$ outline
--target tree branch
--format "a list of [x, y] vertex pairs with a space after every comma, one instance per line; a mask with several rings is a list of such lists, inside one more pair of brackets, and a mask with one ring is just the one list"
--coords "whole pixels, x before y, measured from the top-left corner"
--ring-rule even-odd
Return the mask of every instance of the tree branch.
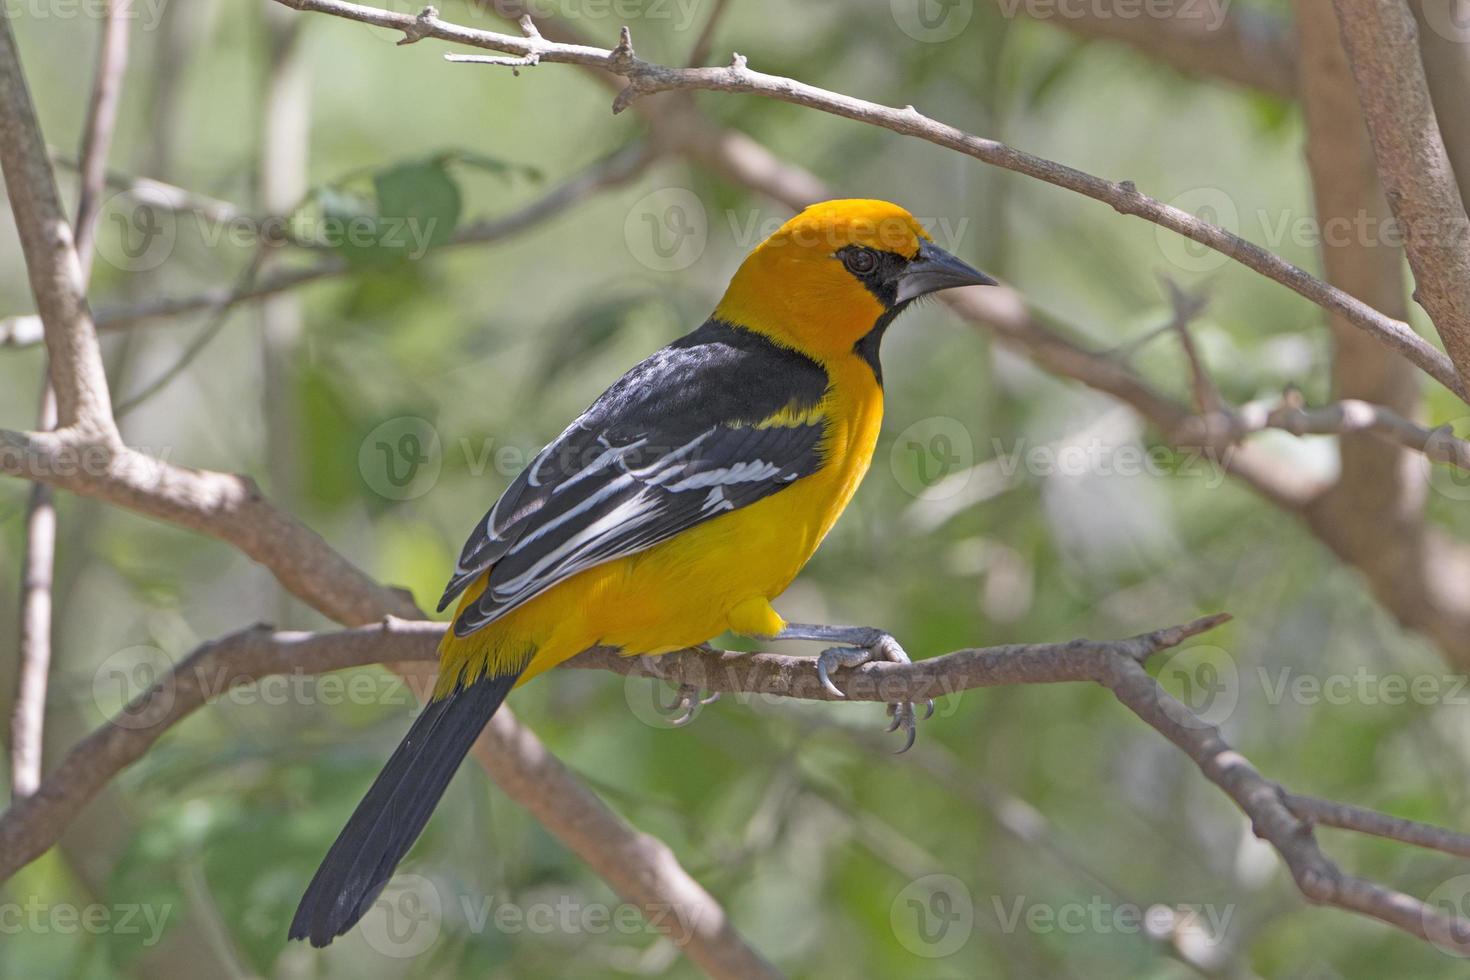
[[1325, 308], [1339, 313], [1349, 322], [1401, 353], [1463, 399], [1469, 397], [1450, 360], [1401, 321], [1390, 318], [1255, 244], [1139, 192], [1131, 181], [1113, 182], [966, 132], [926, 117], [911, 106], [895, 109], [811, 86], [792, 79], [751, 71], [740, 55], [726, 68], [675, 68], [644, 62], [635, 56], [627, 29], [613, 50], [547, 40], [544, 36], [522, 37], [472, 29], [442, 21], [431, 6], [415, 17], [338, 0], [275, 0], [297, 10], [317, 12], [403, 31], [407, 43], [432, 38], [525, 57], [534, 54], [540, 62], [573, 64], [602, 69], [624, 78], [628, 84], [613, 102], [616, 113], [643, 96], [660, 92], [705, 90], [757, 95], [814, 109], [909, 135], [1106, 203], [1120, 213], [1137, 217], [1171, 230], [1230, 257]]
[[[848, 701], [922, 700], [982, 687], [1091, 681], [1110, 689], [1123, 705], [1185, 752], [1252, 822], [1253, 829], [1277, 851], [1308, 900], [1365, 914], [1442, 946], [1470, 926], [1404, 894], [1343, 873], [1316, 845], [1310, 820], [1458, 854], [1468, 845], [1464, 835], [1358, 808], [1285, 793], [1224, 742], [1218, 731], [1161, 688], [1143, 668], [1150, 657], [1211, 629], [1230, 617], [1218, 615], [1120, 640], [1032, 644], [963, 650], [906, 665], [878, 662], [839, 672], [833, 679]], [[37, 793], [0, 816], [0, 881], [53, 845], [68, 821], [118, 772], [146, 752], [166, 730], [203, 705], [238, 686], [274, 674], [307, 675], [385, 661], [433, 663], [444, 624], [388, 619], [377, 625], [333, 633], [274, 633], [267, 627], [255, 627], [200, 647], [71, 751]], [[735, 694], [835, 700], [819, 680], [813, 658], [692, 649], [653, 658], [594, 648], [563, 664], [566, 668], [608, 670], [621, 675], [649, 677]], [[662, 874], [666, 850], [621, 824], [604, 825], [595, 796], [561, 799], [554, 794], [529, 793], [537, 817], [563, 821], [571, 830], [561, 836], [628, 898], [617, 876], [636, 872]], [[526, 742], [505, 723], [492, 722], [500, 757], [489, 761], [511, 786], [544, 785], [546, 766], [544, 749]], [[686, 892], [678, 908], [703, 907], [700, 893]], [[726, 928], [723, 915], [716, 915], [712, 929]], [[739, 977], [734, 961], [723, 961]]]
[[1403, 230], [1404, 248], [1416, 281], [1415, 298], [1430, 316], [1457, 370], [1465, 377], [1470, 370], [1470, 224], [1436, 119], [1420, 57], [1415, 20], [1407, 3], [1375, 0], [1333, 0], [1387, 199]]
[[[27, 503], [22, 574], [16, 691], [10, 727], [11, 784], [13, 796], [27, 796], [40, 784], [45, 722], [45, 709], [52, 650], [52, 593], [56, 550], [57, 518], [50, 488], [39, 482], [32, 487]], [[97, 60], [80, 149], [80, 184], [74, 230], [80, 279], [84, 284], [89, 278], [95, 249], [96, 223], [105, 184], [106, 161], [115, 128], [130, 35], [118, 0], [108, 0], [102, 25]], [[57, 398], [48, 374], [42, 384], [42, 405], [38, 415], [37, 430], [53, 431], [59, 423]]]
[[19, 56], [9, 16], [0, 17], [0, 162], [19, 238], [25, 255], [31, 288], [45, 331], [52, 383], [57, 393], [59, 426], [77, 428], [109, 440], [118, 438], [110, 414], [107, 381], [85, 294], [85, 285], [70, 223], [65, 216]]

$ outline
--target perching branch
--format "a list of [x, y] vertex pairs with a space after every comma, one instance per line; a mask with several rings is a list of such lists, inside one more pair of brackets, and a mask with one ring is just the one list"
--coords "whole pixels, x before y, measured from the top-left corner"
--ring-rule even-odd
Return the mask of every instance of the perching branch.
[[[1342, 872], [1320, 849], [1311, 830], [1314, 821], [1462, 855], [1469, 843], [1463, 834], [1291, 793], [1262, 776], [1209, 725], [1157, 684], [1143, 667], [1152, 656], [1209, 630], [1229, 618], [1218, 615], [1120, 640], [1016, 645], [960, 651], [906, 665], [876, 662], [840, 672], [833, 679], [848, 701], [926, 700], [981, 687], [1092, 681], [1109, 689], [1124, 706], [1186, 753], [1251, 821], [1255, 832], [1277, 851], [1307, 899], [1373, 917], [1419, 937], [1444, 945], [1470, 928], [1470, 921], [1456, 919], [1412, 897]], [[306, 675], [381, 662], [433, 662], [444, 624], [388, 619], [377, 625], [333, 633], [276, 633], [258, 626], [200, 647], [68, 754], [36, 795], [0, 816], [0, 880], [4, 880], [54, 843], [68, 821], [120, 770], [143, 755], [167, 729], [204, 704], [238, 686], [274, 674]], [[813, 658], [692, 649], [655, 657], [626, 657], [608, 649], [585, 651], [563, 666], [663, 679], [712, 691], [818, 700], [835, 699], [819, 682]], [[499, 764], [530, 779], [545, 750], [528, 750], [512, 738], [502, 744]], [[581, 853], [609, 846], [600, 826], [595, 834], [574, 830], [562, 838]], [[583, 806], [596, 802], [590, 795], [573, 811], [554, 814], [574, 828], [586, 827]], [[614, 839], [614, 848], [653, 846], [625, 835]]]
[[431, 38], [524, 57], [534, 54], [540, 63], [564, 63], [598, 68], [622, 77], [627, 83], [613, 103], [617, 113], [644, 96], [661, 92], [706, 90], [757, 95], [814, 109], [912, 136], [1106, 203], [1120, 213], [1142, 218], [1224, 254], [1346, 319], [1407, 358], [1462, 398], [1469, 397], [1450, 360], [1402, 322], [1387, 316], [1245, 239], [1139, 192], [1131, 181], [1113, 182], [969, 133], [926, 117], [911, 106], [896, 109], [749, 69], [740, 55], [726, 68], [672, 68], [637, 59], [627, 29], [614, 49], [555, 42], [542, 37], [513, 36], [459, 26], [440, 20], [436, 9], [428, 6], [416, 17], [338, 0], [275, 0], [283, 5], [404, 31], [406, 43]]

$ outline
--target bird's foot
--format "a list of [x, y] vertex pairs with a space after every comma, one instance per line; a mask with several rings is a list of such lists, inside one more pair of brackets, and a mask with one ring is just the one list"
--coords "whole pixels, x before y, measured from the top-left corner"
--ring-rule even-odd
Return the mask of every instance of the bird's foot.
[[679, 686], [674, 703], [669, 707], [669, 712], [674, 715], [670, 723], [674, 727], [681, 727], [693, 720], [700, 708], [718, 701], [721, 695], [718, 691], [714, 692], [703, 698], [701, 689], [695, 685], [686, 683]]
[[[829, 672], [838, 667], [857, 667], [876, 658], [899, 664], [907, 664], [913, 662], [893, 635], [874, 629], [862, 646], [842, 646], [829, 648], [821, 653], [817, 661], [818, 676], [823, 686], [834, 696], [839, 698], [846, 697], [831, 680]], [[917, 715], [914, 702], [894, 702], [888, 704], [887, 711], [892, 720], [887, 728], [886, 732], [903, 731], [905, 739], [904, 745], [896, 753], [901, 754], [909, 750], [915, 742], [917, 730]], [[934, 701], [926, 700], [925, 720], [934, 713]]]

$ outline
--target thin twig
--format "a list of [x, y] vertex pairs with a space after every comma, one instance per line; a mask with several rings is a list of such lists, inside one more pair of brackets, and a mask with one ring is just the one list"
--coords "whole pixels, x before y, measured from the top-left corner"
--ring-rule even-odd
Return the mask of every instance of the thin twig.
[[1258, 403], [1196, 416], [1182, 423], [1175, 436], [1185, 444], [1217, 446], [1233, 442], [1248, 435], [1270, 429], [1285, 431], [1295, 435], [1343, 435], [1355, 433], [1369, 433], [1388, 442], [1420, 453], [1430, 460], [1470, 471], [1470, 442], [1455, 436], [1448, 425], [1429, 429], [1386, 408], [1357, 399], [1347, 399], [1315, 408], [1304, 407], [1299, 392], [1289, 391], [1275, 407]]
[[1219, 412], [1224, 404], [1219, 392], [1210, 376], [1196, 345], [1190, 328], [1193, 321], [1206, 307], [1205, 293], [1188, 293], [1182, 289], [1171, 279], [1164, 277], [1163, 284], [1173, 311], [1170, 327], [1178, 337], [1190, 369], [1191, 385], [1197, 408], [1204, 413]]
[[709, 59], [713, 46], [714, 36], [730, 4], [730, 0], [714, 0], [710, 11], [685, 61], [686, 67], [697, 67], [702, 65]]

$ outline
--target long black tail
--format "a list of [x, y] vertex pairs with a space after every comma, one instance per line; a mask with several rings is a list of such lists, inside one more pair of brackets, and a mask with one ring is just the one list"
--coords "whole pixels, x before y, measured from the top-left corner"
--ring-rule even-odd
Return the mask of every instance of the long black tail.
[[501, 676], [485, 676], [424, 708], [333, 844], [305, 892], [290, 927], [290, 939], [307, 938], [313, 946], [323, 947], [352, 927], [370, 907], [424, 827], [468, 749], [514, 685], [518, 672]]

